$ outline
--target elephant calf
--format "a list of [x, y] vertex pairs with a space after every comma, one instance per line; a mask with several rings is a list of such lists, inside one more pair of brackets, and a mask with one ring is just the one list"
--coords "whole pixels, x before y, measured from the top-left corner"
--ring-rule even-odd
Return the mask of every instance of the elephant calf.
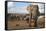
[[39, 16], [37, 20], [37, 26], [40, 28], [44, 28], [45, 26], [45, 16]]

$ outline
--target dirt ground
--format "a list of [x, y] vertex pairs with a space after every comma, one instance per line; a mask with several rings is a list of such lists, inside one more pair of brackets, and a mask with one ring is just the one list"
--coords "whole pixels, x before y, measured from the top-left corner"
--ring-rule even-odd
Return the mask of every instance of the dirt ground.
[[28, 21], [19, 21], [13, 20], [15, 21], [8, 21], [8, 29], [18, 29], [25, 28], [29, 28], [29, 23], [26, 22]]

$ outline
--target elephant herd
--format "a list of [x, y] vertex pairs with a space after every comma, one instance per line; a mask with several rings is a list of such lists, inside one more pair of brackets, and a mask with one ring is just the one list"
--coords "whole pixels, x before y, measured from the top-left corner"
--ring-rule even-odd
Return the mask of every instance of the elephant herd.
[[[27, 23], [32, 24], [34, 23], [35, 25], [37, 25], [37, 27], [41, 28], [40, 27], [45, 27], [45, 16], [44, 15], [38, 16], [37, 21], [34, 18], [33, 19], [31, 19], [32, 21], [30, 21], [30, 23], [29, 23], [29, 20], [30, 20], [30, 16], [26, 16], [26, 15], [25, 16], [9, 16], [8, 20], [14, 21], [15, 20], [15, 21], [27, 21]], [[36, 24], [34, 22], [36, 22]], [[33, 22], [32, 22], [33, 21]], [[33, 26], [33, 25], [32, 25]]]
[[23, 17], [23, 15], [19, 16], [21, 15], [16, 16], [18, 15], [14, 15], [10, 14], [12, 15], [8, 14], [8, 20], [15, 20], [13, 19], [20, 21], [25, 20], [29, 20], [29, 16], [24, 15]]

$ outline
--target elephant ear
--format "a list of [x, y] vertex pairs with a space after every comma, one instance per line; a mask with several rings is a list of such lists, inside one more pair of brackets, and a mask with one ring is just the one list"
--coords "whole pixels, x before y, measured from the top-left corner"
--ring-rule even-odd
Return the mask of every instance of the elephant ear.
[[33, 5], [33, 8], [36, 8], [37, 16], [40, 16], [39, 8], [38, 5]]
[[37, 16], [40, 16], [39, 7], [37, 5]]
[[40, 16], [40, 12], [38, 10], [37, 16]]

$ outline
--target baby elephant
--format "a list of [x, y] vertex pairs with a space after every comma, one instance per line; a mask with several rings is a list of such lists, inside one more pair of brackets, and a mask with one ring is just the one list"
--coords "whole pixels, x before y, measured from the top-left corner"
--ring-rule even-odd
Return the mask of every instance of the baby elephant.
[[39, 16], [37, 22], [37, 26], [40, 28], [44, 28], [45, 26], [45, 16]]

